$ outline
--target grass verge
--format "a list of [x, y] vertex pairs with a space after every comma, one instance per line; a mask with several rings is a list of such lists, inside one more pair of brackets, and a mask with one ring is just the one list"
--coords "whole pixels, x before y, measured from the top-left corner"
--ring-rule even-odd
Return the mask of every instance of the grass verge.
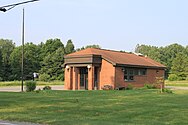
[[38, 93], [34, 92], [28, 93], [14, 93], [0, 92], [0, 119], [5, 120], [20, 121], [37, 123], [44, 124], [61, 125], [63, 124], [70, 125], [74, 124], [79, 125], [94, 125], [99, 124], [118, 125], [122, 124], [133, 125], [137, 124], [142, 125], [174, 125], [172, 124], [187, 125], [188, 123], [188, 98], [188, 91], [174, 91], [174, 94], [161, 94], [157, 93], [157, 90], [127, 90], [125, 91], [41, 91]]
[[165, 83], [166, 86], [175, 86], [184, 87], [188, 87], [188, 81], [170, 81], [166, 80]]
[[[21, 81], [7, 81], [5, 82], [0, 82], [0, 87], [7, 86], [20, 86], [21, 85]], [[37, 81], [37, 85], [63, 85], [64, 83], [64, 81], [53, 81], [49, 82]], [[25, 86], [25, 81], [24, 84]]]

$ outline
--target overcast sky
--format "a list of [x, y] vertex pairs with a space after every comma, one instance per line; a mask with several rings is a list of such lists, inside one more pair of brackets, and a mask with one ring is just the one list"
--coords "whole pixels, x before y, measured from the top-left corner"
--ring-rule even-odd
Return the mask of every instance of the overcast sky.
[[[25, 7], [25, 41], [37, 44], [51, 38], [60, 38], [64, 44], [68, 39], [72, 39], [76, 47], [76, 48], [91, 44], [99, 44], [102, 48], [118, 50], [133, 51], [137, 44], [143, 44], [159, 46], [165, 46], [174, 43], [178, 43], [182, 45], [188, 45], [188, 0], [40, 0], [39, 2], [31, 3], [19, 6], [5, 13], [0, 12], [0, 38], [9, 39], [13, 40], [17, 46], [21, 44], [21, 35], [22, 13], [22, 8]], [[0, 0], [0, 6], [25, 1], [23, 0]]]

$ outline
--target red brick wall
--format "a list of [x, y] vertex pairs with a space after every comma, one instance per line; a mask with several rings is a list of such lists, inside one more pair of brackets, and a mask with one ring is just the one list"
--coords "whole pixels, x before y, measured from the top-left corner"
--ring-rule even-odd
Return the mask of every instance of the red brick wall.
[[65, 77], [65, 82], [64, 89], [67, 90], [71, 90], [72, 88], [72, 71], [73, 69], [71, 67], [68, 69], [65, 68], [65, 75], [64, 79]]
[[116, 78], [115, 79], [115, 87], [127, 87], [128, 84], [132, 84], [135, 87], [143, 87], [145, 83], [146, 84], [151, 84], [156, 82], [156, 77], [164, 77], [164, 70], [151, 69], [147, 69], [147, 74], [142, 76], [134, 76], [134, 81], [124, 81], [124, 72], [122, 71], [122, 67], [116, 67], [115, 74]]
[[100, 80], [99, 81], [99, 89], [101, 89], [104, 85], [109, 84], [107, 85], [112, 85], [114, 88], [115, 79], [114, 75], [115, 77], [115, 68], [112, 64], [107, 61], [103, 59], [102, 58], [102, 62], [99, 75]]
[[[122, 67], [115, 67], [110, 63], [107, 61], [103, 59], [102, 62], [101, 66], [98, 70], [98, 81], [99, 89], [101, 90], [104, 85], [111, 85], [114, 87], [112, 88], [121, 87], [127, 87], [128, 84], [132, 84], [135, 87], [142, 87], [145, 85], [143, 84], [155, 83], [156, 81], [156, 77], [163, 77], [164, 75], [164, 70], [151, 69], [147, 69], [147, 75], [141, 76], [134, 76], [134, 81], [124, 81], [124, 72], [122, 71]], [[65, 70], [65, 90], [75, 90], [79, 89], [79, 75], [78, 71], [80, 71], [76, 68], [70, 67], [72, 68], [66, 69]], [[88, 89], [91, 90], [93, 89], [94, 80], [92, 76], [94, 76], [94, 66], [92, 66], [88, 73]]]
[[88, 90], [93, 90], [94, 88], [94, 66], [91, 66], [90, 70], [89, 68], [88, 71]]

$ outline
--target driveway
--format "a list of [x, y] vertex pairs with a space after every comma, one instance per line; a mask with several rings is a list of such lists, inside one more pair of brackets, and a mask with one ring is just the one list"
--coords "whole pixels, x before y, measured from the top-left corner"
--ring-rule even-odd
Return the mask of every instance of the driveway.
[[[0, 92], [20, 92], [21, 90], [21, 86], [9, 86], [5, 87], [0, 87]], [[63, 90], [64, 86], [65, 85], [49, 85], [52, 89], [53, 90]], [[42, 90], [44, 86], [38, 86], [37, 85], [36, 90], [41, 89]], [[1, 125], [1, 124], [0, 123], [0, 125]]]
[[183, 87], [171, 86], [165, 86], [165, 88], [168, 88], [174, 90], [188, 90], [188, 87]]

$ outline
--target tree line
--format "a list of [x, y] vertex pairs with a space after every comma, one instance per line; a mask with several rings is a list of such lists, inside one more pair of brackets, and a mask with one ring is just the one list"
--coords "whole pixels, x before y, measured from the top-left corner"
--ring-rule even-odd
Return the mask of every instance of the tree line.
[[176, 43], [164, 47], [160, 47], [147, 45], [140, 45], [138, 44], [135, 49], [135, 52], [138, 53], [143, 53], [141, 54], [146, 55], [149, 57], [163, 64], [167, 67], [166, 72], [166, 79], [168, 76], [169, 80], [188, 80], [188, 46], [185, 47]]
[[[81, 50], [88, 48], [102, 48], [98, 45], [87, 45], [87, 46], [75, 49], [75, 47], [72, 40], [68, 40], [65, 45], [64, 45], [60, 39], [48, 39], [45, 43], [41, 42], [41, 43], [37, 45], [32, 43], [26, 43], [24, 46], [24, 80], [32, 79], [34, 71], [35, 72], [40, 74], [40, 80], [44, 81], [57, 80], [64, 80], [64, 68], [62, 67], [64, 63], [64, 56], [73, 52]], [[170, 80], [183, 80], [188, 79], [188, 46], [185, 47], [176, 43], [177, 44], [172, 44], [168, 46], [162, 47], [153, 46], [149, 45], [138, 45], [134, 48], [136, 53], [141, 53], [163, 64], [167, 67], [166, 72], [166, 79], [169, 75]], [[15, 46], [12, 40], [4, 39], [0, 39], [0, 81], [7, 81], [20, 80], [21, 78], [22, 51], [22, 46]]]
[[[24, 46], [24, 80], [28, 80], [32, 79], [33, 75], [34, 72], [40, 74], [40, 78], [39, 79], [43, 81], [60, 80], [64, 81], [64, 70], [63, 66], [64, 62], [64, 56], [73, 52], [87, 48], [100, 48], [100, 46], [98, 45], [90, 45], [76, 49], [72, 41], [73, 40], [68, 40], [65, 46], [60, 39], [50, 39], [45, 42], [45, 43], [41, 42], [40, 44], [36, 45], [31, 42], [32, 43], [26, 43]], [[0, 39], [0, 81], [7, 81], [20, 80], [21, 78], [22, 53], [22, 46], [15, 46], [15, 45], [12, 40], [4, 39]]]

